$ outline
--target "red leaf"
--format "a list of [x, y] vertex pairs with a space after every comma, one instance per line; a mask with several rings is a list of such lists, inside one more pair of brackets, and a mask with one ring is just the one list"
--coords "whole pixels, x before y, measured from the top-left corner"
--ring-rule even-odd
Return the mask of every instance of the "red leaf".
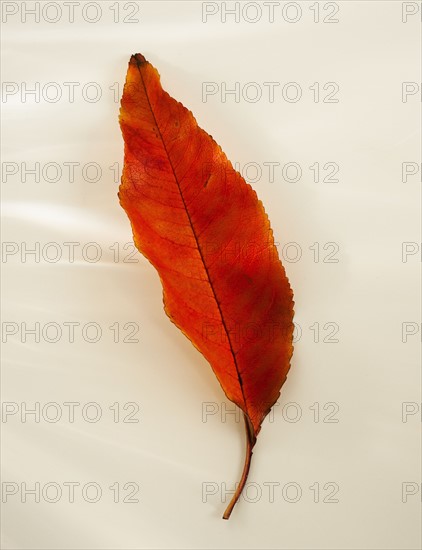
[[125, 143], [125, 162], [119, 193], [120, 202], [131, 221], [135, 244], [157, 270], [163, 286], [165, 312], [210, 363], [227, 397], [243, 410], [247, 437], [246, 464], [239, 487], [223, 517], [228, 518], [246, 481], [253, 447], [264, 418], [277, 400], [289, 369], [292, 352], [293, 318], [293, 294], [277, 253], [267, 215], [253, 190], [234, 169], [216, 142], [198, 126], [191, 112], [162, 89], [158, 72], [140, 53], [131, 57], [121, 104], [120, 123]]

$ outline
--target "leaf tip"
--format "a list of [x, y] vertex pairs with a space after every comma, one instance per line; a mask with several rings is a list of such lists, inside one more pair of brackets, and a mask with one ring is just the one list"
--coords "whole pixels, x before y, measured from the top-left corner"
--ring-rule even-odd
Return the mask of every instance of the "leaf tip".
[[130, 61], [130, 64], [134, 64], [138, 66], [139, 67], [146, 63], [147, 63], [147, 61], [145, 57], [141, 54], [139, 53], [135, 53], [137, 54], [132, 54]]

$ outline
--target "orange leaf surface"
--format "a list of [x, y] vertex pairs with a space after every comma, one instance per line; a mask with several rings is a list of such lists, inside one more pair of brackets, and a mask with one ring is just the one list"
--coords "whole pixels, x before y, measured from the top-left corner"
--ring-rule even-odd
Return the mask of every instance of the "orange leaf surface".
[[246, 481], [253, 447], [264, 419], [278, 398], [289, 369], [293, 348], [293, 294], [276, 249], [268, 218], [255, 192], [233, 168], [218, 144], [197, 123], [191, 112], [162, 89], [158, 72], [140, 53], [130, 59], [120, 110], [120, 122], [125, 144], [125, 157], [119, 199], [131, 222], [135, 245], [157, 270], [162, 283], [165, 312], [209, 362], [228, 399], [235, 403], [244, 412], [247, 440], [245, 467], [239, 487], [223, 517], [228, 518]]

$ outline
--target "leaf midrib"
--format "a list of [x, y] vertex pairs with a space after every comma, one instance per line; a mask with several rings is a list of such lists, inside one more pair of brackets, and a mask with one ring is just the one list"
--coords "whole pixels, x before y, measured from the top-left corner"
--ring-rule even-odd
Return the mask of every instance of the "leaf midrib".
[[228, 340], [240, 387], [243, 400], [247, 411], [248, 411], [248, 407], [244, 392], [242, 376], [241, 376], [237, 362], [236, 354], [235, 354], [229, 332], [227, 328], [221, 307], [211, 280], [197, 236], [194, 226], [192, 221], [174, 168], [157, 120], [149, 98], [147, 90], [140, 67], [138, 60], [136, 58], [137, 66], [150, 111], [153, 117], [165, 152], [181, 197], [183, 204], [198, 251], [211, 289], [220, 315], [222, 324]]

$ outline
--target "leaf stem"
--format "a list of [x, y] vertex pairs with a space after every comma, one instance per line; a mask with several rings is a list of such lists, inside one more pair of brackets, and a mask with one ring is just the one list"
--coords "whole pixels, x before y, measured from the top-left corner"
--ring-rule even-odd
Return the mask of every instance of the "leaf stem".
[[252, 450], [256, 442], [256, 438], [254, 434], [254, 430], [248, 417], [245, 413], [244, 416], [246, 436], [246, 450], [245, 461], [243, 470], [242, 475], [236, 490], [229, 504], [224, 513], [223, 518], [224, 519], [228, 520], [236, 503], [238, 500], [246, 483], [249, 472], [251, 462], [252, 454], [253, 454]]

